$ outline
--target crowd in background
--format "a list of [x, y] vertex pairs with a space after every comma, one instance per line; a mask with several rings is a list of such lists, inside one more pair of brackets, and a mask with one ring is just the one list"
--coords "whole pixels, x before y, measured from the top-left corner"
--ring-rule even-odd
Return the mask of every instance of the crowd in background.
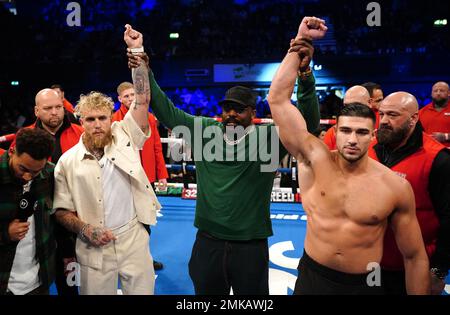
[[[141, 0], [121, 1], [104, 0], [96, 2], [87, 0], [78, 1], [81, 7], [82, 29], [67, 26], [67, 1], [57, 0], [35, 2], [16, 2], [17, 15], [10, 13], [5, 6], [0, 5], [0, 35], [9, 48], [0, 50], [0, 67], [7, 70], [0, 72], [0, 79], [5, 85], [0, 87], [0, 135], [15, 132], [20, 126], [32, 123], [34, 119], [33, 109], [35, 89], [9, 87], [8, 74], [15, 73], [18, 78], [27, 76], [38, 77], [45, 72], [56, 71], [73, 85], [79, 83], [97, 82], [117, 77], [116, 65], [125, 63], [124, 49], [122, 40], [123, 24], [130, 23], [143, 31], [147, 50], [153, 60], [215, 60], [234, 59], [243, 62], [280, 60], [293, 33], [292, 25], [297, 25], [302, 16], [314, 14], [326, 19], [329, 30], [326, 39], [315, 44], [315, 55], [359, 55], [368, 54], [385, 55], [403, 53], [425, 55], [429, 53], [449, 52], [449, 42], [442, 40], [447, 29], [433, 27], [433, 21], [449, 10], [449, 2], [431, 0], [417, 4], [401, 0], [382, 1], [381, 5], [382, 27], [366, 27], [366, 19], [368, 12], [365, 4], [358, 1], [281, 1], [257, 0], [240, 1], [224, 0], [185, 0], [145, 1]], [[176, 106], [194, 115], [215, 116], [222, 112], [218, 103], [226, 89], [212, 89], [200, 86], [187, 88], [182, 86], [166, 90]], [[327, 118], [334, 116], [342, 101], [335, 96], [333, 91], [323, 92], [319, 95], [322, 117]], [[257, 108], [257, 117], [271, 117], [263, 92], [260, 96]], [[415, 94], [421, 106], [429, 103], [429, 89]], [[175, 40], [169, 38], [169, 32], [179, 33], [180, 37]], [[99, 89], [90, 85], [88, 89]], [[72, 98], [71, 102], [76, 104], [77, 100]]]

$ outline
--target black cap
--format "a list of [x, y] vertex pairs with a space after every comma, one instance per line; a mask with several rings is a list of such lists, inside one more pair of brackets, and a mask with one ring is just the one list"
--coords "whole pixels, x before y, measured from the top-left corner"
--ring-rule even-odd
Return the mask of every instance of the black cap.
[[244, 106], [253, 107], [251, 108], [256, 108], [256, 98], [257, 100], [255, 93], [250, 89], [246, 87], [240, 86], [236, 86], [231, 88], [225, 93], [225, 98], [219, 102], [219, 103], [222, 107], [224, 103], [232, 102], [240, 104]]

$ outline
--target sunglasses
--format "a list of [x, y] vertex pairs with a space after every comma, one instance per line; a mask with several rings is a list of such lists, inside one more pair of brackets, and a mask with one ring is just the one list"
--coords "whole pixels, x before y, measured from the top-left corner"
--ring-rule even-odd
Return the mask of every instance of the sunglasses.
[[228, 112], [232, 110], [239, 114], [243, 113], [249, 106], [245, 106], [241, 104], [235, 103], [230, 103], [232, 102], [223, 104], [222, 109], [223, 107], [223, 111]]

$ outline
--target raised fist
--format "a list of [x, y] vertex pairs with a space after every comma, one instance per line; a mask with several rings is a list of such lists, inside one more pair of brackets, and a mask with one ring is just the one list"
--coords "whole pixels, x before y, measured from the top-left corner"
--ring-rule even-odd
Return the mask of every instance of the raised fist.
[[135, 30], [128, 24], [126, 24], [125, 27], [124, 36], [124, 40], [129, 48], [138, 48], [142, 47], [143, 43], [143, 35], [139, 32]]
[[298, 33], [296, 37], [297, 38], [303, 37], [304, 38], [310, 38], [311, 40], [315, 40], [320, 39], [324, 37], [328, 28], [327, 27], [324, 20], [314, 17], [304, 17], [299, 27]]

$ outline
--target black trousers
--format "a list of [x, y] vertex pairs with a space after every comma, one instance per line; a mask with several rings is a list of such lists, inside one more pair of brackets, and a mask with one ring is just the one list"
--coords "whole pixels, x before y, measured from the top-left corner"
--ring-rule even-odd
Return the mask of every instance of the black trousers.
[[299, 264], [298, 269], [299, 275], [297, 279], [294, 291], [294, 295], [379, 295], [383, 294], [382, 286], [369, 286], [367, 283], [367, 278], [368, 274], [350, 274], [341, 272], [322, 265], [315, 261], [304, 252]]
[[234, 295], [269, 295], [268, 274], [268, 270], [269, 260], [267, 239], [263, 239], [244, 241], [237, 241], [223, 240], [213, 237], [206, 232], [198, 231], [189, 263], [189, 273], [194, 285], [196, 295], [229, 295], [232, 287]]
[[77, 286], [69, 286], [67, 283], [67, 278], [65, 274], [63, 256], [62, 250], [57, 247], [55, 254], [55, 284], [57, 289], [58, 295], [65, 296], [75, 296], [79, 294]]
[[389, 295], [407, 295], [405, 275], [405, 271], [390, 271], [382, 269], [381, 272], [381, 281], [384, 292], [384, 294]]
[[66, 271], [64, 267], [64, 257], [76, 257], [75, 248], [76, 236], [74, 233], [70, 232], [58, 222], [54, 222], [54, 233], [57, 246], [56, 245], [55, 258], [55, 282], [58, 293], [58, 295], [67, 296], [71, 296], [78, 295], [78, 286], [69, 286], [67, 283], [67, 278], [65, 274]]
[[[29, 296], [36, 295], [49, 295], [49, 291], [48, 288], [42, 287], [44, 286], [39, 286], [39, 287], [33, 290], [28, 293], [24, 294], [27, 295], [31, 295]], [[9, 291], [8, 293], [7, 291], [5, 295], [14, 295], [13, 293]]]

